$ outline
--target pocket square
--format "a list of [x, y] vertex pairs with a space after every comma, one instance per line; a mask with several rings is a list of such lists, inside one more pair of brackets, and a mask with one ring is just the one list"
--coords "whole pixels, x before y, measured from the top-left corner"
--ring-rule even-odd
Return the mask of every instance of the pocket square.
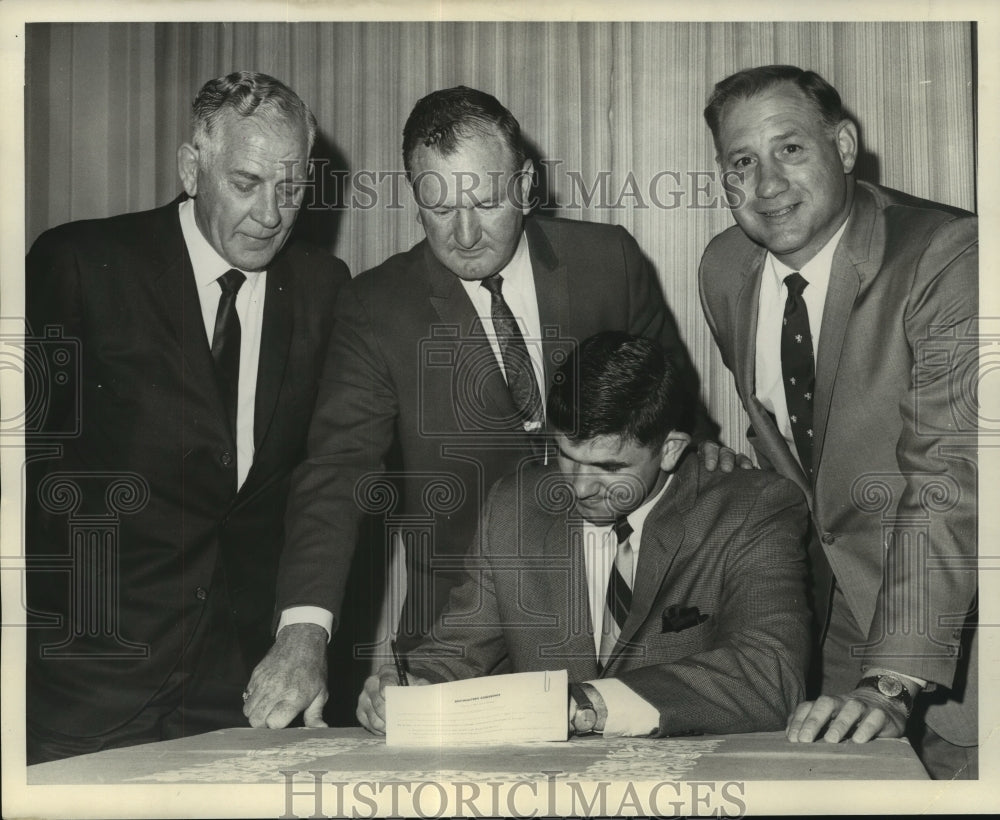
[[662, 627], [661, 632], [678, 632], [698, 625], [707, 620], [709, 616], [700, 614], [697, 606], [685, 607], [671, 605], [666, 608], [662, 614]]

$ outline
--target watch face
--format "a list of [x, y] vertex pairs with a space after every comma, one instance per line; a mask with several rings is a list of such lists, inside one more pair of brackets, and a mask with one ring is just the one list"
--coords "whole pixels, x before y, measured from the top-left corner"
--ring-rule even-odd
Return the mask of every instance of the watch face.
[[878, 689], [880, 693], [890, 698], [899, 696], [903, 689], [902, 683], [894, 678], [880, 677], [878, 681]]
[[578, 709], [574, 721], [577, 731], [581, 733], [591, 732], [596, 724], [597, 717], [596, 712], [593, 708], [586, 708], [584, 709]]

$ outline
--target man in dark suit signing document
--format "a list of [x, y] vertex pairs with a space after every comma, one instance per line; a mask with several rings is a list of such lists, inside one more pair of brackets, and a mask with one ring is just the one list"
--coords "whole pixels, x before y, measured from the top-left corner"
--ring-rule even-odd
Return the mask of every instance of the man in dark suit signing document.
[[[686, 419], [691, 399], [671, 362], [653, 341], [607, 331], [586, 340], [559, 373], [548, 396], [547, 416], [558, 454], [555, 465], [528, 465], [498, 482], [490, 492], [458, 586], [427, 639], [410, 655], [411, 685], [504, 673], [567, 669], [570, 683], [570, 728], [574, 733], [601, 732], [610, 737], [779, 730], [802, 693], [809, 648], [803, 544], [809, 516], [804, 498], [792, 482], [766, 471], [707, 472], [698, 454], [685, 454], [689, 440]], [[396, 667], [388, 664], [368, 680], [359, 698], [358, 717], [364, 727], [379, 733], [385, 729], [384, 686], [397, 684]]]
[[339, 287], [350, 278], [345, 265], [319, 249], [288, 239], [298, 212], [316, 125], [311, 112], [293, 91], [269, 75], [242, 72], [207, 82], [193, 101], [192, 138], [178, 149], [178, 168], [186, 196], [155, 210], [63, 225], [39, 236], [26, 259], [27, 312], [32, 332], [47, 342], [60, 339], [80, 352], [48, 391], [45, 420], [29, 454], [26, 543], [28, 563], [27, 738], [29, 763], [246, 724], [242, 695], [253, 667], [271, 646], [275, 583], [290, 471], [301, 458]]

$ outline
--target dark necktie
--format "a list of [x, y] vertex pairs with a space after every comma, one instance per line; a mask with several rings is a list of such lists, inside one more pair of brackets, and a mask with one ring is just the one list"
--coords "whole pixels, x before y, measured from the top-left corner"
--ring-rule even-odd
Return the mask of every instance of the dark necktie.
[[808, 283], [799, 273], [795, 272], [785, 277], [784, 282], [788, 292], [784, 311], [781, 336], [781, 358], [783, 382], [787, 408], [796, 449], [803, 468], [807, 476], [811, 476], [813, 468], [813, 400], [815, 381], [814, 352], [807, 308], [802, 295]]
[[525, 430], [536, 431], [541, 429], [543, 418], [541, 399], [527, 347], [516, 320], [501, 292], [503, 278], [499, 275], [494, 275], [480, 282], [491, 294], [491, 317], [503, 363], [509, 390], [520, 419]]
[[215, 365], [216, 372], [226, 407], [228, 420], [234, 437], [237, 433], [236, 425], [241, 336], [241, 329], [236, 307], [236, 299], [239, 290], [247, 277], [241, 272], [232, 268], [216, 280], [222, 291], [218, 307], [211, 350]]
[[632, 583], [634, 554], [630, 545], [629, 539], [633, 531], [625, 516], [621, 516], [612, 526], [617, 539], [617, 550], [615, 560], [610, 573], [605, 601], [605, 609], [599, 660], [602, 667], [607, 661], [620, 636], [630, 609], [632, 596]]

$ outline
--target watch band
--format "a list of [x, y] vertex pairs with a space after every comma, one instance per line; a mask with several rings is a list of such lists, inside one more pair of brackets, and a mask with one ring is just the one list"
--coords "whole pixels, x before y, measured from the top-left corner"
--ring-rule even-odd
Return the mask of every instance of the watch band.
[[[593, 732], [597, 721], [597, 711], [590, 699], [584, 687], [577, 683], [569, 683], [569, 692], [578, 707], [573, 722], [575, 734], [587, 734]], [[582, 727], [578, 721], [582, 716], [584, 719]], [[589, 711], [589, 725], [586, 725], [586, 718]]]
[[866, 677], [859, 681], [857, 688], [869, 688], [879, 692], [882, 696], [900, 703], [905, 707], [907, 718], [913, 709], [913, 699], [905, 685], [896, 677], [892, 675], [874, 675]]

